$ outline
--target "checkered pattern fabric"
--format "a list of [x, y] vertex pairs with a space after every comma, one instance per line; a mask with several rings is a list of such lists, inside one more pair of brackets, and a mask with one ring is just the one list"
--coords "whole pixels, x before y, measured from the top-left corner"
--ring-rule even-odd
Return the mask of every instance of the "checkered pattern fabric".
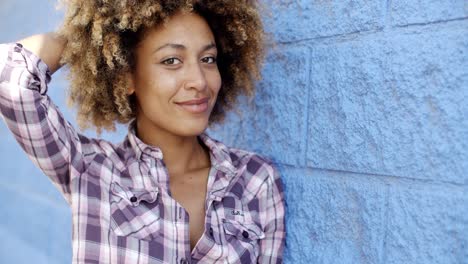
[[0, 112], [6, 124], [29, 157], [51, 180], [62, 193], [71, 207], [73, 223], [73, 263], [273, 263], [281, 263], [285, 241], [285, 227], [284, 222], [285, 204], [281, 179], [272, 163], [253, 153], [228, 147], [204, 134], [199, 136], [210, 152], [211, 166], [208, 178], [205, 206], [206, 211], [204, 232], [194, 248], [190, 249], [188, 212], [170, 195], [168, 174], [163, 161], [163, 153], [156, 147], [147, 145], [135, 136], [134, 122], [130, 123], [128, 135], [122, 143], [116, 145], [101, 139], [90, 139], [78, 133], [63, 117], [46, 93], [51, 76], [46, 64], [19, 44], [0, 44]]

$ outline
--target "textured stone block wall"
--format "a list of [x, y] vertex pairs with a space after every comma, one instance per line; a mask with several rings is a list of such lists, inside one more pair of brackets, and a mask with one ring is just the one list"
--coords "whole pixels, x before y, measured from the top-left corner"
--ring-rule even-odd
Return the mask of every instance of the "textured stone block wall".
[[253, 150], [268, 156], [279, 165], [285, 186], [288, 205], [286, 263], [468, 263], [468, 2], [461, 0], [441, 1], [419, 0], [365, 1], [361, 0], [341, 1], [268, 1], [269, 16], [265, 19], [268, 31], [276, 43], [271, 47], [264, 72], [264, 79], [259, 85], [256, 100], [244, 100], [239, 114], [232, 114], [226, 126], [213, 129], [217, 136], [232, 145]]
[[[252, 100], [242, 98], [238, 113], [232, 113], [224, 125], [212, 128], [211, 133], [229, 145], [256, 151], [274, 160], [280, 169], [285, 188], [287, 207], [287, 243], [285, 263], [458, 263], [468, 263], [468, 9], [466, 0], [377, 0], [373, 1], [265, 0], [265, 25], [275, 43], [271, 45], [256, 98]], [[2, 213], [0, 220], [0, 263], [68, 263], [70, 258], [71, 221], [68, 206], [48, 180], [29, 162], [6, 129], [0, 122], [0, 206]], [[0, 42], [12, 41], [33, 33], [53, 30], [61, 16], [55, 13], [52, 0], [0, 1]], [[70, 121], [74, 115], [65, 106], [65, 88], [67, 84], [60, 73], [56, 75], [49, 93]], [[125, 135], [125, 128], [116, 133], [103, 135], [116, 143]]]

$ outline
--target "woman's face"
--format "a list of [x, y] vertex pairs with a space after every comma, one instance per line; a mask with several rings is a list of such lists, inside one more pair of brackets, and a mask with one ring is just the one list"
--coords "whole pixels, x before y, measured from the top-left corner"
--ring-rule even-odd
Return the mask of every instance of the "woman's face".
[[179, 13], [169, 19], [167, 24], [148, 29], [135, 51], [136, 57], [135, 71], [130, 76], [129, 94], [135, 93], [137, 100], [137, 111], [136, 115], [138, 128], [150, 129], [156, 133], [163, 132], [181, 136], [193, 136], [201, 134], [208, 126], [210, 114], [215, 104], [221, 84], [221, 77], [216, 63], [217, 51], [214, 36], [207, 22], [199, 15], [192, 13]]

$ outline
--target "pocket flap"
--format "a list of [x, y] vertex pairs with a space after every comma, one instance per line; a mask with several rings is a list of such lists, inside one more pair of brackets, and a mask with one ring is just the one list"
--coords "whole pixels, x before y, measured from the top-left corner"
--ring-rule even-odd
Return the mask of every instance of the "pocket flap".
[[141, 201], [144, 201], [150, 203], [152, 203], [157, 200], [158, 190], [155, 186], [155, 190], [148, 190], [144, 188], [140, 188], [124, 187], [120, 186], [116, 181], [111, 184], [111, 192], [115, 195], [123, 199], [133, 206], [138, 206]]
[[244, 240], [249, 240], [262, 239], [266, 236], [265, 235], [263, 231], [257, 224], [253, 223], [247, 223], [229, 219], [223, 219], [223, 225], [226, 232], [226, 233], [237, 237]]

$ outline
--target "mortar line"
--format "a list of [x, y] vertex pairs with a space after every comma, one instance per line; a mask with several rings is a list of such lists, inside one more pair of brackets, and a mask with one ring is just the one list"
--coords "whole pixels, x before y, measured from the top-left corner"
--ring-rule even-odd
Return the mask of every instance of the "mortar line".
[[391, 10], [392, 0], [387, 0], [386, 2], [386, 6], [384, 22], [385, 23], [384, 28], [386, 31], [389, 28], [391, 28]]
[[389, 226], [389, 218], [390, 190], [390, 186], [387, 185], [386, 190], [385, 206], [384, 219], [384, 231], [382, 244], [380, 260], [380, 263], [385, 264], [387, 261], [387, 242]]
[[462, 17], [460, 18], [456, 18], [444, 20], [430, 21], [426, 22], [422, 22], [410, 23], [403, 25], [395, 25], [394, 28], [396, 29], [403, 28], [407, 28], [415, 26], [427, 26], [431, 25], [442, 24], [459, 21], [467, 20], [468, 18], [468, 17]]
[[310, 83], [312, 71], [312, 52], [311, 48], [307, 48], [308, 53], [307, 60], [308, 74], [307, 72], [306, 87], [307, 91], [306, 100], [306, 104], [305, 127], [305, 131], [304, 135], [305, 135], [303, 144], [305, 145], [304, 149], [303, 158], [304, 156], [303, 162], [303, 166], [307, 166], [308, 161], [307, 157], [309, 148], [308, 144], [309, 134], [309, 129], [310, 121], [309, 123], [310, 113], [310, 105], [311, 83]]
[[281, 164], [282, 168], [293, 169], [297, 169], [314, 170], [328, 172], [343, 174], [351, 174], [356, 177], [361, 177], [365, 176], [366, 177], [373, 176], [374, 179], [382, 181], [386, 181], [390, 180], [395, 181], [406, 181], [414, 183], [431, 184], [440, 186], [442, 183], [442, 187], [449, 187], [463, 189], [468, 189], [468, 184], [464, 183], [457, 183], [445, 181], [438, 181], [430, 179], [410, 178], [412, 177], [404, 176], [394, 175], [378, 173], [374, 173], [355, 171], [351, 171], [335, 169], [306, 167], [298, 167], [293, 165], [287, 164]]
[[325, 36], [321, 36], [309, 38], [305, 38], [296, 40], [276, 41], [275, 40], [275, 44], [280, 45], [286, 45], [297, 44], [295, 45], [303, 44], [307, 44], [311, 42], [312, 41], [317, 41], [317, 42], [329, 40], [341, 40], [345, 37], [353, 37], [361, 35], [366, 35], [374, 33], [378, 33], [384, 31], [381, 29], [371, 29], [369, 30], [361, 30], [335, 34]]
[[[279, 46], [284, 45], [301, 45], [320, 44], [327, 41], [337, 42], [350, 40], [355, 39], [359, 37], [365, 37], [370, 35], [387, 34], [385, 33], [394, 34], [398, 34], [402, 33], [401, 30], [406, 30], [414, 28], [420, 28], [424, 31], [424, 27], [437, 25], [444, 26], [447, 24], [465, 21], [468, 20], [468, 17], [464, 17], [460, 18], [456, 18], [447, 20], [442, 20], [423, 23], [413, 23], [405, 25], [397, 26], [391, 26], [374, 29], [366, 30], [361, 30], [349, 32], [330, 35], [326, 36], [322, 36], [300, 39], [297, 40], [275, 41], [275, 45]], [[429, 31], [433, 30], [432, 27]], [[272, 46], [270, 44], [266, 46]]]

